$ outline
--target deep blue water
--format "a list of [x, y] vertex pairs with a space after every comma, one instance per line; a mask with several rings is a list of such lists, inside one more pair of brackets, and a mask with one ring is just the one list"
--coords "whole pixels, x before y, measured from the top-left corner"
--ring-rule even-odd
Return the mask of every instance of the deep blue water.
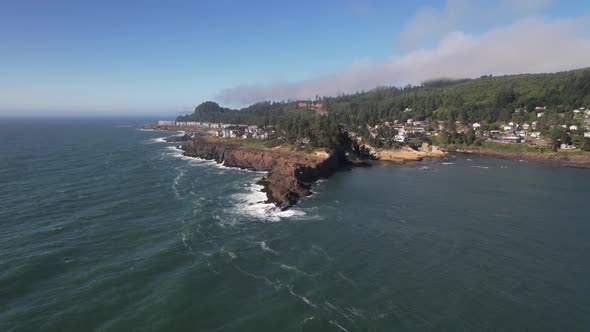
[[254, 183], [264, 174], [225, 168], [211, 162], [181, 158], [173, 145], [156, 140], [169, 133], [136, 130], [146, 120], [0, 120], [0, 331], [425, 331], [590, 331], [590, 171], [465, 155], [407, 166], [385, 164], [339, 173], [314, 187], [315, 195], [302, 200], [294, 210], [279, 213], [269, 205], [257, 202], [264, 198]]

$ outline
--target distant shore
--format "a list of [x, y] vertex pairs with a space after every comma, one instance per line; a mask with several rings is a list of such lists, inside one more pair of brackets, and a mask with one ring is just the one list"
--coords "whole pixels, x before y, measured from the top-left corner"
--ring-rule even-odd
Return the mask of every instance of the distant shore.
[[475, 154], [506, 159], [519, 160], [534, 162], [558, 166], [590, 169], [590, 153], [578, 154], [575, 152], [563, 152], [545, 153], [533, 152], [511, 151], [497, 150], [478, 147], [474, 147], [464, 148], [451, 146], [442, 149], [448, 152], [453, 153]]

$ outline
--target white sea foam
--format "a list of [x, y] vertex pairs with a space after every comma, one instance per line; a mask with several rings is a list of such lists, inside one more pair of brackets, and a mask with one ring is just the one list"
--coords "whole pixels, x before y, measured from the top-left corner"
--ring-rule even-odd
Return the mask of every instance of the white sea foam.
[[303, 320], [302, 324], [305, 324], [309, 321], [315, 319], [315, 317], [313, 316], [309, 317], [308, 317]]
[[456, 163], [452, 162], [444, 162], [441, 164], [446, 165], [453, 165]]
[[167, 148], [166, 146], [167, 153], [166, 151], [165, 155], [170, 156], [184, 160], [192, 161], [195, 158], [185, 156], [183, 155], [183, 151], [179, 149], [175, 146], [168, 146]]
[[138, 128], [135, 130], [148, 132], [155, 131], [154, 129], [142, 128]]
[[269, 247], [265, 241], [262, 241], [259, 243], [262, 250], [269, 252], [275, 255], [278, 255], [278, 252]]
[[292, 295], [297, 297], [301, 299], [304, 302], [310, 306], [315, 308], [317, 306], [307, 298], [301, 295], [297, 294], [293, 291], [293, 287], [291, 286], [287, 288], [289, 289], [289, 291]]
[[289, 210], [283, 211], [271, 203], [266, 203], [267, 198], [266, 194], [262, 192], [263, 186], [253, 183], [248, 186], [248, 192], [233, 195], [234, 200], [236, 201], [236, 205], [234, 211], [240, 214], [250, 217], [271, 222], [277, 222], [281, 220], [281, 218], [296, 217], [300, 217], [306, 214], [302, 211], [292, 208]]
[[318, 274], [312, 274], [302, 271], [299, 269], [297, 267], [284, 264], [281, 264], [281, 268], [284, 270], [292, 272], [303, 276], [310, 277], [316, 276]]
[[180, 194], [177, 187], [178, 187], [179, 184], [185, 173], [184, 169], [180, 169], [180, 170], [179, 174], [175, 177], [172, 184], [172, 188], [174, 192], [176, 198], [179, 199], [181, 198]]
[[486, 166], [470, 166], [473, 168], [487, 169], [490, 167]]
[[350, 332], [348, 330], [339, 324], [335, 321], [334, 320], [330, 320], [329, 323], [335, 326], [341, 330], [346, 332]]

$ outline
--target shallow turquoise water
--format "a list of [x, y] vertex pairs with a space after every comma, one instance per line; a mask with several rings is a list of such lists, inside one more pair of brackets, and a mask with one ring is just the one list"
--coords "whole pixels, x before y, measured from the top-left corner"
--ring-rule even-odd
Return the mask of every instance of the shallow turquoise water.
[[0, 120], [0, 331], [214, 331], [421, 331], [426, 330], [577, 331], [590, 329], [590, 221], [588, 210], [590, 171], [487, 158], [458, 156], [447, 160], [404, 166], [385, 164], [339, 173], [314, 187], [315, 195], [302, 200], [294, 210], [281, 213], [258, 201], [263, 197], [254, 183], [264, 174], [225, 168], [211, 162], [181, 158], [173, 145], [156, 140], [167, 133], [137, 131], [140, 120]]

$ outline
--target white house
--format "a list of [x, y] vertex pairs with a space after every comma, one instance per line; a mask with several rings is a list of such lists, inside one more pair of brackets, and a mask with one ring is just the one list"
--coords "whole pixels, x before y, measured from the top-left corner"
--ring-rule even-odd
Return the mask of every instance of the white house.
[[577, 109], [573, 110], [574, 115], [575, 114], [578, 114], [582, 112], [581, 110]]
[[413, 119], [408, 119], [407, 122], [407, 124], [412, 124], [413, 123]]
[[522, 127], [524, 130], [528, 130], [530, 127], [531, 126], [527, 123], [524, 123], [522, 126]]
[[540, 132], [531, 132], [530, 135], [530, 137], [535, 138], [540, 138], [541, 135]]
[[576, 149], [576, 147], [572, 145], [562, 144], [561, 144], [560, 148], [565, 150], [569, 150]]
[[574, 131], [574, 130], [578, 130], [578, 126], [576, 125], [571, 125], [569, 128], [569, 130]]
[[472, 125], [473, 129], [476, 129], [481, 127], [482, 126], [478, 123], [473, 123]]
[[397, 134], [396, 136], [395, 134], [394, 140], [397, 142], [405, 142], [407, 138], [404, 134]]
[[538, 119], [539, 118], [543, 116], [544, 114], [544, 112], [540, 112], [538, 113], [537, 114]]
[[590, 138], [590, 132], [585, 132], [584, 135], [585, 138]]

